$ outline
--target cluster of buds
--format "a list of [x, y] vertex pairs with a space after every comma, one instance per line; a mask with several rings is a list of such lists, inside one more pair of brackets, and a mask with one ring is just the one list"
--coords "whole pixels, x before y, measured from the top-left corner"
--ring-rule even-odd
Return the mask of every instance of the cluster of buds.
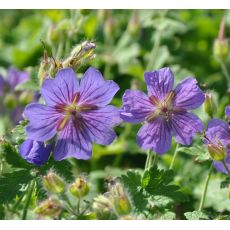
[[54, 76], [58, 70], [63, 68], [70, 67], [75, 69], [78, 68], [86, 62], [91, 60], [95, 58], [95, 54], [94, 51], [96, 47], [95, 43], [89, 41], [85, 41], [80, 44], [76, 45], [72, 50], [69, 56], [63, 61], [58, 60], [52, 57], [48, 57], [47, 51], [44, 52], [44, 56], [42, 61], [41, 61], [38, 73], [38, 77], [40, 85], [42, 85], [43, 81], [49, 76]]
[[55, 199], [51, 198], [48, 198], [48, 199], [42, 202], [37, 206], [35, 210], [35, 214], [36, 214], [40, 217], [44, 217], [55, 218], [53, 219], [58, 218], [61, 213], [62, 209], [62, 207], [59, 201]]
[[228, 39], [226, 39], [225, 34], [225, 23], [224, 19], [223, 19], [220, 25], [219, 33], [218, 37], [215, 41], [214, 43], [213, 50], [214, 56], [222, 60], [226, 60], [228, 58], [229, 54], [229, 48]]

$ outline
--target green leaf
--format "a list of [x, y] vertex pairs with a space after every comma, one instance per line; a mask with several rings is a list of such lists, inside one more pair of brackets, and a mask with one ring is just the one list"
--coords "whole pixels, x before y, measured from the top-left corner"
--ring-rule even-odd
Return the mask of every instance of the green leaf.
[[24, 120], [20, 121], [18, 125], [12, 130], [12, 136], [14, 140], [15, 140], [17, 144], [21, 144], [26, 138], [25, 127], [28, 123], [28, 121], [27, 120]]
[[229, 178], [225, 179], [225, 180], [221, 182], [220, 187], [221, 189], [228, 188], [230, 185], [230, 178]]
[[25, 186], [32, 178], [32, 177], [28, 170], [18, 170], [11, 173], [6, 173], [0, 176], [0, 203], [3, 204], [11, 202], [17, 195], [19, 196], [21, 195], [23, 191], [22, 190], [23, 186]]
[[194, 211], [192, 212], [188, 212], [184, 213], [185, 216], [187, 220], [207, 220], [209, 219], [208, 215], [201, 211]]
[[16, 149], [13, 145], [8, 142], [3, 142], [5, 143], [1, 144], [1, 151], [7, 163], [16, 168], [20, 168], [31, 169], [32, 167], [32, 165], [28, 163], [21, 157]]
[[130, 171], [132, 170], [128, 171], [126, 175], [122, 175], [121, 177], [121, 181], [122, 181], [125, 187], [128, 191], [130, 195], [134, 205], [137, 212], [142, 212], [147, 209], [146, 208], [148, 203], [146, 198], [144, 197], [142, 188], [141, 187], [141, 174], [137, 171]]
[[181, 201], [186, 201], [186, 196], [180, 191], [180, 187], [176, 185], [170, 184], [173, 182], [174, 174], [172, 170], [160, 170], [156, 167], [151, 168], [145, 172], [142, 181], [142, 186], [144, 185], [145, 190], [151, 195], [160, 195], [168, 197], [178, 202]]

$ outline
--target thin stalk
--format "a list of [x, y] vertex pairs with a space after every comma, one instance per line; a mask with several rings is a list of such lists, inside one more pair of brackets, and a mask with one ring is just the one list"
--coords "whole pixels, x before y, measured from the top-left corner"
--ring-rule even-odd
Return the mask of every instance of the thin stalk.
[[174, 168], [173, 167], [175, 162], [176, 156], [177, 158], [178, 152], [179, 144], [177, 144], [175, 149], [174, 152], [173, 159], [172, 160], [169, 168], [170, 170]]
[[79, 197], [77, 205], [77, 212], [79, 216], [80, 214], [80, 209], [81, 199]]
[[200, 203], [198, 211], [201, 211], [202, 210], [204, 206], [207, 193], [207, 190], [209, 182], [212, 172], [213, 168], [212, 163], [209, 169], [208, 174], [209, 175], [207, 175], [205, 183], [203, 192]]
[[224, 167], [229, 175], [230, 175], [230, 171], [225, 161], [223, 160], [222, 162], [224, 166]]
[[228, 88], [230, 88], [230, 74], [227, 68], [225, 63], [221, 60], [219, 60], [219, 61], [221, 68], [221, 69], [226, 80], [228, 84]]
[[148, 150], [147, 155], [147, 157], [145, 165], [145, 170], [148, 170], [149, 168], [154, 166], [157, 162], [157, 158], [158, 158], [157, 154], [154, 153], [150, 150]]
[[32, 195], [34, 190], [35, 184], [35, 180], [33, 179], [29, 185], [28, 190], [26, 191], [28, 191], [25, 205], [23, 210], [22, 219], [22, 220], [26, 220], [27, 216], [28, 209], [30, 204]]

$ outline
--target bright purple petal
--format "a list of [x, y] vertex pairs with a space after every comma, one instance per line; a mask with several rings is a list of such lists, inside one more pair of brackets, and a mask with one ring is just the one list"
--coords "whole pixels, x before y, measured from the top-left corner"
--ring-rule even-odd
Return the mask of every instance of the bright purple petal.
[[199, 87], [195, 78], [187, 78], [177, 85], [177, 86], [174, 91], [175, 97], [174, 95], [173, 106], [175, 107], [185, 109], [193, 109], [197, 108], [201, 105], [202, 105], [205, 99], [205, 95], [204, 94]]
[[230, 119], [230, 106], [227, 106], [225, 109], [225, 113], [227, 116], [229, 121]]
[[151, 102], [147, 95], [140, 91], [136, 90], [126, 90], [124, 95], [123, 96], [123, 105], [121, 113], [121, 117], [124, 121], [134, 123], [139, 123], [146, 120], [146, 119], [155, 109], [155, 107]]
[[107, 145], [111, 144], [116, 137], [116, 133], [113, 131], [112, 127], [116, 125], [120, 122], [120, 118], [119, 117], [120, 113], [118, 109], [115, 107], [109, 105], [101, 109], [93, 110], [81, 113], [82, 114], [84, 126], [89, 136], [92, 141], [98, 143], [98, 144]]
[[141, 148], [146, 149], [144, 150], [150, 149], [154, 151], [158, 154], [162, 154], [166, 152], [170, 149], [172, 137], [169, 125], [168, 124], [164, 119], [159, 116], [151, 122], [144, 125], [141, 128], [138, 132], [137, 137], [137, 142]]
[[210, 143], [219, 144], [218, 142], [220, 142], [224, 145], [226, 146], [230, 144], [230, 133], [229, 126], [225, 121], [218, 119], [212, 119], [208, 124], [205, 136], [206, 136], [205, 142], [206, 144]]
[[13, 68], [9, 68], [8, 71], [8, 82], [11, 88], [14, 89], [17, 85], [22, 83], [28, 80], [29, 80], [29, 75], [28, 73], [23, 71], [19, 71]]
[[52, 106], [63, 104], [67, 104], [71, 103], [75, 95], [78, 91], [79, 89], [79, 85], [77, 77], [73, 69], [69, 68], [65, 68], [58, 71], [56, 75], [55, 79], [49, 79], [45, 80], [42, 86], [41, 90], [41, 94], [47, 105]]
[[58, 161], [71, 157], [75, 157], [74, 158], [86, 160], [90, 158], [92, 154], [92, 141], [87, 133], [87, 131], [82, 125], [74, 124], [72, 120], [70, 120], [64, 128], [61, 133], [58, 139], [57, 145], [56, 145], [54, 153], [54, 159]]
[[198, 132], [202, 132], [203, 128], [204, 128], [203, 125], [202, 121], [194, 114], [187, 112], [179, 112], [177, 113], [176, 113], [172, 116], [171, 123], [172, 130], [175, 136], [176, 141], [181, 144], [184, 145], [189, 145], [192, 143], [192, 139], [194, 135]]
[[63, 115], [59, 113], [53, 108], [41, 104], [33, 103], [32, 103], [25, 108], [24, 115], [30, 122], [28, 126], [26, 127], [26, 131], [29, 138], [38, 141], [46, 141], [52, 138], [57, 132], [57, 128], [63, 118]]
[[149, 96], [153, 96], [157, 98], [158, 99], [164, 99], [167, 94], [171, 91], [172, 91], [174, 82], [174, 77], [172, 72], [170, 68], [166, 67], [168, 68], [163, 68], [157, 71], [145, 72], [144, 77], [145, 77], [145, 81], [147, 85], [148, 93]]
[[47, 162], [49, 158], [52, 149], [52, 145], [45, 146], [43, 142], [37, 142], [30, 139], [28, 139], [22, 143], [19, 149], [21, 156], [30, 163], [32, 163], [38, 166], [40, 166]]
[[101, 73], [97, 70], [91, 67], [85, 72], [85, 73], [80, 83], [80, 95], [79, 104], [83, 104], [94, 105], [101, 107], [106, 105], [109, 104], [116, 93], [119, 89], [119, 87], [114, 81], [110, 80], [104, 80], [104, 79]]

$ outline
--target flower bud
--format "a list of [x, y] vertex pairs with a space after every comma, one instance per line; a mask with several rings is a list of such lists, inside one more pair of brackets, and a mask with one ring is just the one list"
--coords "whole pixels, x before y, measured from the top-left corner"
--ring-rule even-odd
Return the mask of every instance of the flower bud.
[[98, 218], [99, 219], [110, 219], [110, 218], [113, 214], [113, 209], [112, 204], [109, 198], [103, 195], [99, 195], [98, 197], [94, 198], [94, 201], [92, 207], [94, 211], [95, 211]]
[[107, 19], [110, 14], [110, 10], [106, 9], [100, 9], [96, 12], [98, 12], [97, 17], [99, 20], [99, 21], [103, 21]]
[[229, 46], [228, 41], [225, 37], [225, 22], [223, 19], [220, 26], [218, 38], [216, 39], [214, 43], [213, 50], [214, 56], [223, 60], [226, 60], [229, 54]]
[[19, 102], [20, 104], [25, 106], [26, 105], [30, 103], [33, 99], [33, 94], [32, 92], [24, 91], [20, 94], [19, 98]]
[[104, 35], [106, 40], [109, 41], [113, 40], [114, 36], [115, 28], [115, 21], [111, 15], [105, 22], [104, 29]]
[[10, 109], [12, 109], [16, 107], [17, 105], [17, 100], [16, 96], [12, 93], [10, 93], [6, 95], [3, 102], [6, 107]]
[[71, 53], [70, 57], [69, 57], [62, 63], [63, 67], [63, 68], [70, 67], [79, 67], [80, 64], [88, 60], [90, 60], [94, 58], [95, 57], [94, 50], [96, 47], [95, 43], [87, 41], [84, 42], [74, 47]]
[[34, 208], [36, 209], [34, 210], [37, 215], [40, 215], [45, 217], [56, 218], [59, 216], [62, 210], [62, 209], [61, 205], [58, 200], [52, 198], [48, 198], [48, 199], [39, 204], [38, 207]]
[[208, 146], [208, 150], [210, 155], [214, 160], [218, 161], [222, 161], [227, 155], [227, 154], [226, 150], [224, 146], [220, 144], [218, 145], [211, 143], [209, 143]]
[[216, 105], [214, 101], [213, 94], [211, 92], [207, 92], [205, 95], [204, 110], [209, 116], [210, 117], [212, 118], [214, 115], [216, 111]]
[[117, 213], [117, 214], [121, 216], [130, 214], [131, 210], [132, 209], [131, 204], [127, 195], [124, 190], [123, 186], [118, 182], [117, 182], [113, 185], [111, 185], [110, 190], [110, 196], [112, 200], [112, 202]]
[[59, 32], [56, 25], [51, 25], [48, 30], [47, 37], [48, 42], [52, 44], [54, 44], [58, 43], [59, 39]]
[[130, 35], [133, 36], [139, 35], [141, 27], [139, 18], [139, 14], [138, 10], [134, 10], [133, 14], [129, 22], [128, 27], [127, 29]]
[[42, 180], [43, 184], [43, 185], [48, 192], [53, 193], [62, 193], [66, 190], [65, 189], [66, 184], [64, 180], [53, 172], [52, 171], [50, 172], [45, 176], [44, 176]]
[[70, 185], [69, 190], [72, 195], [78, 198], [81, 198], [87, 195], [89, 191], [89, 187], [88, 183], [84, 177], [82, 176], [80, 176], [76, 178], [75, 182]]

